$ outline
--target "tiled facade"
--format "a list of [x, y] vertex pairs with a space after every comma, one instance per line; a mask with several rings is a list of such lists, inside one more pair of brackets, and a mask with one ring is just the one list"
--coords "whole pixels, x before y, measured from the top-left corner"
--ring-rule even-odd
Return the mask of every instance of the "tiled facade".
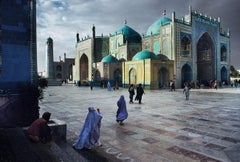
[[[221, 27], [221, 23], [220, 19], [213, 18], [194, 11], [189, 6], [189, 13], [181, 20], [176, 18], [175, 12], [172, 13], [171, 19], [166, 17], [165, 12], [162, 17], [151, 25], [145, 35], [142, 35], [140, 41], [138, 41], [139, 34], [131, 28], [126, 25], [126, 24], [108, 37], [104, 37], [104, 40], [109, 39], [109, 45], [105, 45], [106, 49], [104, 54], [100, 56], [104, 59], [107, 55], [111, 55], [117, 59], [122, 63], [122, 67], [119, 69], [114, 69], [116, 62], [112, 62], [112, 69], [121, 71], [120, 85], [127, 86], [132, 83], [137, 84], [142, 83], [146, 88], [153, 89], [162, 88], [168, 86], [169, 81], [174, 80], [176, 87], [180, 88], [187, 82], [198, 86], [202, 84], [207, 85], [212, 81], [217, 80], [219, 83], [224, 82], [229, 83], [230, 67], [230, 32], [224, 32]], [[97, 82], [95, 75], [97, 73], [99, 78], [112, 82], [116, 81], [116, 76], [111, 75], [106, 76], [104, 72], [99, 73], [99, 70], [96, 64], [101, 64], [100, 60], [94, 62], [94, 58], [99, 56], [99, 50], [94, 47], [99, 44], [95, 41], [95, 35], [93, 37], [89, 37], [77, 42], [76, 47], [76, 54], [73, 80], [77, 81], [81, 81], [81, 80]], [[145, 50], [152, 52], [158, 57], [156, 62], [147, 56], [143, 57], [136, 61], [132, 59], [137, 53]], [[132, 70], [136, 71], [136, 73], [134, 81], [130, 79]], [[87, 66], [83, 66], [86, 62], [81, 61], [83, 55], [87, 61]], [[81, 68], [88, 68], [87, 72]], [[112, 71], [113, 75], [116, 71]], [[95, 26], [93, 32], [95, 33]], [[162, 69], [164, 66], [164, 72]], [[143, 52], [142, 54], [147, 54]]]

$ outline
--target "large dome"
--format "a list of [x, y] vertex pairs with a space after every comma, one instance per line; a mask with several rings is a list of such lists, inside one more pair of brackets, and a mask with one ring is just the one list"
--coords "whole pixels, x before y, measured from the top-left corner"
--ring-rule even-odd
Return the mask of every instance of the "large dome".
[[147, 35], [149, 35], [154, 34], [152, 35], [156, 34], [159, 34], [160, 33], [160, 29], [161, 25], [165, 25], [170, 23], [171, 21], [171, 19], [166, 17], [163, 17], [161, 18], [155, 22], [149, 27], [147, 31]]
[[154, 53], [147, 50], [144, 50], [139, 52], [132, 58], [132, 62], [133, 61], [139, 60], [150, 59], [148, 58], [156, 60], [157, 58], [157, 57]]
[[141, 43], [141, 35], [137, 32], [128, 26], [126, 25], [123, 26], [117, 30], [116, 30], [114, 34], [118, 34], [122, 33], [124, 36], [125, 40], [126, 40], [130, 43]]
[[111, 55], [109, 55], [105, 56], [104, 58], [102, 58], [101, 62], [107, 63], [112, 62], [118, 62], [118, 59]]

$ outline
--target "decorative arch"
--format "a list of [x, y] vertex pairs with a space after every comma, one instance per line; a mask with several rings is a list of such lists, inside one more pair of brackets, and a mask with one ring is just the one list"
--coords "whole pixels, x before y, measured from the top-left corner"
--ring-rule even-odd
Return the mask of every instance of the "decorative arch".
[[228, 79], [227, 70], [225, 67], [222, 67], [221, 70], [221, 82], [227, 82]]
[[168, 86], [169, 78], [169, 70], [168, 72], [167, 68], [163, 67], [159, 69], [158, 72], [158, 88], [166, 88]]
[[56, 76], [57, 79], [62, 79], [62, 74], [58, 73]]
[[191, 49], [191, 40], [186, 36], [184, 36], [181, 40], [181, 55], [184, 56], [189, 56]]
[[181, 81], [182, 84], [182, 88], [184, 85], [184, 83], [188, 82], [188, 83], [192, 81], [192, 67], [191, 69], [190, 65], [186, 64], [182, 67], [181, 74], [182, 83]]
[[79, 67], [80, 65], [79, 69], [80, 75], [80, 81], [88, 81], [89, 76], [88, 71], [89, 63], [88, 56], [87, 58], [86, 54], [83, 54], [80, 59]]
[[210, 81], [211, 80], [215, 80], [216, 76], [215, 75], [215, 48], [214, 43], [212, 39], [208, 33], [207, 32], [203, 34], [198, 41], [197, 46], [197, 79], [202, 83], [206, 83]]
[[60, 71], [58, 72], [62, 71], [62, 66], [61, 65], [57, 65], [56, 67], [56, 71]]
[[97, 70], [95, 71], [94, 80], [96, 82], [100, 82], [101, 80], [101, 75], [99, 70]]
[[115, 81], [119, 84], [117, 85], [122, 84], [122, 74], [120, 69], [116, 69], [114, 72], [114, 81]]
[[222, 44], [221, 49], [221, 54], [220, 58], [221, 56], [221, 61], [227, 61], [227, 50], [224, 44], [223, 46]]
[[133, 67], [131, 70], [130, 68], [129, 75], [129, 84], [131, 84], [135, 85], [137, 82], [137, 73], [135, 69]]
[[164, 40], [163, 41], [163, 47], [162, 51], [163, 49], [163, 54], [169, 58], [170, 58], [168, 52], [168, 40], [166, 39]]
[[72, 66], [74, 65], [70, 64], [68, 67], [68, 72], [69, 76], [68, 76], [70, 81], [72, 81], [73, 72], [72, 69], [73, 69]]

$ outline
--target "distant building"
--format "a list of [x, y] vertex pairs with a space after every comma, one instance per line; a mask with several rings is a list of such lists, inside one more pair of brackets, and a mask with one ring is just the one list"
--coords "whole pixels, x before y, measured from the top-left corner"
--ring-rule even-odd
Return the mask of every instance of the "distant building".
[[46, 69], [45, 76], [48, 81], [48, 85], [60, 85], [63, 83], [72, 82], [72, 68], [74, 63], [74, 59], [72, 58], [66, 58], [66, 53], [64, 53], [64, 57], [62, 61], [61, 57], [59, 57], [59, 62], [55, 61], [54, 60], [53, 43], [53, 39], [49, 37], [46, 42]]
[[226, 32], [222, 30], [220, 18], [217, 19], [192, 10], [190, 6], [188, 14], [181, 19], [177, 19], [173, 11], [171, 18], [167, 17], [165, 10], [162, 16], [151, 25], [149, 27], [145, 34], [141, 36], [133, 29], [127, 25], [126, 20], [124, 25], [108, 36], [95, 36], [95, 25], [92, 30], [94, 36], [80, 39], [77, 33], [76, 53], [75, 58], [75, 65], [73, 71], [73, 80], [76, 82], [92, 82], [97, 85], [104, 81], [109, 81], [113, 84], [117, 82], [121, 85], [126, 87], [133, 83], [135, 85], [141, 83], [146, 89], [154, 89], [167, 88], [171, 80], [175, 82], [176, 88], [181, 88], [187, 82], [195, 86], [203, 84], [206, 85], [215, 80], [219, 82], [230, 82], [230, 30]]
[[36, 0], [23, 0], [19, 1], [9, 0], [2, 0], [0, 3], [1, 8], [0, 11], [0, 74], [0, 89], [6, 90], [7, 89], [13, 89], [20, 83], [26, 83], [37, 84], [37, 61], [36, 38]]

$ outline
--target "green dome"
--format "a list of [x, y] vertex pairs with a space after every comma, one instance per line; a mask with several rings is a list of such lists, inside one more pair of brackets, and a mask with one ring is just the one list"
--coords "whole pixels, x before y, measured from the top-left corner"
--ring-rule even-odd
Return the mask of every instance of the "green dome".
[[118, 59], [111, 55], [109, 55], [105, 56], [104, 58], [102, 58], [101, 62], [107, 63], [112, 62], [118, 62]]
[[156, 60], [157, 58], [157, 57], [154, 53], [147, 50], [144, 50], [139, 52], [132, 58], [132, 62], [133, 61], [139, 60], [150, 59], [148, 58]]
[[114, 34], [118, 34], [122, 33], [124, 35], [124, 39], [128, 41], [130, 43], [141, 43], [141, 35], [137, 32], [128, 26], [126, 25], [123, 26], [117, 30], [116, 30]]
[[153, 34], [151, 35], [158, 34], [160, 33], [160, 29], [161, 25], [165, 25], [170, 23], [171, 21], [172, 20], [166, 17], [163, 17], [161, 18], [155, 22], [149, 27], [147, 31], [147, 35], [150, 35]]

